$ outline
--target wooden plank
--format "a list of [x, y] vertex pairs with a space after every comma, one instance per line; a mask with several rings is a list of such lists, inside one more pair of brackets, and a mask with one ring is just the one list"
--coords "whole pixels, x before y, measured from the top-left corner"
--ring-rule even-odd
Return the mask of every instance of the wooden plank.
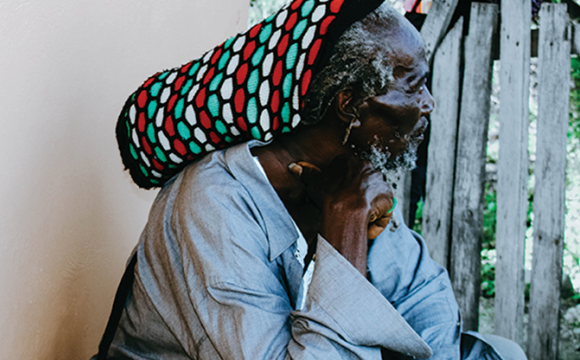
[[434, 56], [432, 84], [433, 96], [437, 105], [430, 117], [431, 124], [426, 185], [426, 193], [423, 210], [423, 219], [422, 234], [427, 243], [432, 258], [441, 265], [448, 268], [448, 261], [450, 246], [452, 204], [456, 148], [460, 90], [461, 81], [460, 77], [463, 18], [460, 18], [453, 28], [441, 43]]
[[452, 17], [459, 0], [433, 0], [431, 7], [421, 29], [421, 34], [425, 44], [427, 59], [430, 63], [434, 53], [441, 40], [444, 36], [450, 23]]
[[411, 170], [403, 173], [399, 173], [399, 177], [395, 182], [396, 186], [393, 190], [393, 196], [398, 200], [397, 206], [400, 210], [403, 215], [403, 221], [409, 228], [413, 229], [413, 224], [409, 224], [409, 212], [411, 192], [411, 187], [412, 177]]
[[500, 40], [501, 55], [500, 72], [500, 102], [499, 121], [500, 125], [497, 196], [497, 218], [496, 243], [497, 255], [495, 289], [495, 333], [522, 345], [523, 337], [524, 295], [524, 258], [527, 212], [528, 156], [529, 100], [531, 0], [504, 0], [501, 7], [502, 17]]
[[480, 277], [481, 261], [480, 256], [482, 236], [485, 155], [489, 120], [492, 64], [491, 57], [492, 38], [497, 25], [498, 7], [494, 4], [472, 3], [468, 36], [465, 39], [465, 67], [458, 134], [457, 154], [453, 204], [452, 240], [450, 263], [450, 276], [460, 309], [463, 315], [465, 330], [478, 330], [478, 310], [480, 290]]
[[580, 24], [576, 23], [573, 23], [572, 28], [571, 50], [571, 54], [580, 54]]
[[539, 71], [536, 161], [535, 165], [534, 214], [534, 238], [530, 296], [529, 327], [527, 353], [530, 360], [556, 360], [558, 356], [560, 293], [561, 286], [565, 205], [566, 144], [568, 121], [570, 74], [570, 28], [565, 4], [554, 4], [544, 3], [540, 12]]
[[[571, 53], [576, 55], [580, 54], [580, 24], [576, 23], [572, 24], [571, 52]], [[531, 42], [530, 53], [532, 58], [538, 58], [538, 49], [539, 29], [531, 29]], [[499, 60], [499, 51], [494, 53], [494, 60]]]

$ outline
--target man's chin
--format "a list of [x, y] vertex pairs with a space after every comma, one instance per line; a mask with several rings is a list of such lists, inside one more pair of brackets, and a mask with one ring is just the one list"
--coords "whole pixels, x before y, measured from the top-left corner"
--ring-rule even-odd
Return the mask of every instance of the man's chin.
[[406, 152], [395, 157], [393, 157], [387, 149], [376, 145], [372, 145], [369, 150], [361, 153], [361, 158], [364, 160], [370, 161], [374, 168], [382, 172], [387, 181], [392, 181], [400, 173], [410, 171], [416, 168], [417, 152], [417, 147], [412, 144], [410, 144]]

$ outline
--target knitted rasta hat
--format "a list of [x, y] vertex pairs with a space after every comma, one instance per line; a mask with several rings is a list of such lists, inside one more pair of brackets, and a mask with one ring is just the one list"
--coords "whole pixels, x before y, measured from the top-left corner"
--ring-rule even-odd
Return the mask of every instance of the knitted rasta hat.
[[327, 64], [337, 39], [353, 23], [377, 8], [385, 0], [293, 0], [278, 12], [245, 32], [234, 36], [201, 57], [182, 66], [153, 75], [127, 100], [118, 120], [116, 134], [123, 162], [137, 185], [143, 188], [159, 187], [193, 161], [214, 150], [251, 139], [267, 141], [279, 134], [293, 130], [301, 122], [300, 111], [311, 81], [321, 68]]

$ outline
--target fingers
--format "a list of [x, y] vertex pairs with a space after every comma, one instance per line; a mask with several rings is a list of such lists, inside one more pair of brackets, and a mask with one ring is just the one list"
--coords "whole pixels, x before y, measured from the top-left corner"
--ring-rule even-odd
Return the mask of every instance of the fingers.
[[387, 193], [382, 193], [373, 200], [369, 217], [367, 231], [368, 239], [372, 240], [379, 236], [387, 227], [391, 219], [396, 203], [396, 199], [392, 197], [392, 192], [388, 191]]
[[363, 162], [357, 158], [346, 154], [343, 154], [336, 157], [322, 169], [306, 161], [297, 161], [288, 165], [288, 171], [305, 183], [305, 184], [310, 185], [317, 183], [323, 184], [327, 192], [332, 192], [346, 187], [352, 183], [355, 178], [363, 176], [366, 173]]
[[369, 222], [367, 233], [367, 235], [368, 239], [373, 240], [377, 237], [385, 230], [389, 223], [391, 219], [392, 215], [392, 213], [388, 213], [372, 222]]
[[323, 179], [322, 171], [316, 166], [310, 163], [303, 161], [299, 161], [289, 165], [288, 170], [304, 184], [307, 190], [308, 196], [318, 207], [322, 206], [324, 195], [324, 191], [323, 190], [326, 182]]
[[296, 163], [292, 163], [288, 165], [288, 170], [294, 175], [299, 178], [301, 177], [303, 169], [302, 166], [301, 166]]
[[320, 179], [322, 173], [320, 169], [316, 166], [307, 162], [303, 161], [299, 161], [295, 163], [291, 163], [288, 167], [289, 171], [294, 175], [305, 183], [308, 184]]

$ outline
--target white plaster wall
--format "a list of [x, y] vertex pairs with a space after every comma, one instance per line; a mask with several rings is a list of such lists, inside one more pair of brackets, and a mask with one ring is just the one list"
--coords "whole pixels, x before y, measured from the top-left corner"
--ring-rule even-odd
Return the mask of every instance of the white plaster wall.
[[86, 359], [96, 352], [127, 257], [137, 241], [156, 192], [138, 190], [122, 167], [114, 135], [115, 122], [125, 100], [148, 76], [162, 69], [176, 66], [197, 57], [210, 48], [246, 27], [248, 0], [1, 0], [0, 6], [0, 359]]

